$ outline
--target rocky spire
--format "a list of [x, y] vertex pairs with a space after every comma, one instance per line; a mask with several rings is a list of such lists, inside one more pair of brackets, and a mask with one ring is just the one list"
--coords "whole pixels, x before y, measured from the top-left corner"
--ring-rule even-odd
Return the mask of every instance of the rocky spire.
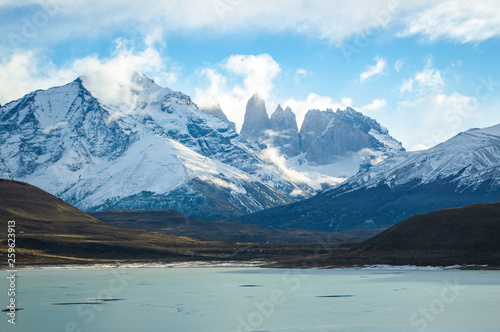
[[270, 121], [271, 129], [275, 131], [291, 130], [298, 131], [296, 116], [288, 106], [284, 111], [280, 104], [278, 106], [271, 116]]
[[243, 126], [240, 134], [248, 139], [253, 140], [258, 140], [263, 136], [265, 131], [271, 128], [270, 121], [266, 109], [265, 102], [261, 96], [255, 93], [252, 97], [247, 103]]

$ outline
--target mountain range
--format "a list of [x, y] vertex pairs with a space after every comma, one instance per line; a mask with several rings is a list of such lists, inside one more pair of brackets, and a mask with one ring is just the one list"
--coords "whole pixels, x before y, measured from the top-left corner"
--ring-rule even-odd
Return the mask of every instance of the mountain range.
[[[349, 108], [344, 111], [311, 111], [306, 118], [299, 133], [293, 111], [278, 107], [269, 120], [263, 99], [256, 94], [249, 100], [241, 135], [234, 130], [235, 125], [229, 121], [219, 106], [202, 110], [185, 94], [161, 87], [142, 74], [133, 73], [128, 83], [109, 87], [92, 77], [81, 77], [65, 85], [45, 90], [38, 90], [0, 107], [0, 177], [27, 182], [43, 189], [84, 211], [119, 209], [149, 210], [174, 209], [184, 214], [208, 220], [225, 220], [289, 203], [313, 196], [319, 190], [341, 182], [349, 175], [356, 173], [362, 164], [370, 163], [373, 156], [384, 158], [402, 150], [401, 144], [390, 137], [386, 129], [373, 120]], [[349, 172], [323, 172], [312, 167], [336, 163], [346, 169], [342, 158], [349, 160]], [[265, 139], [260, 140], [261, 129], [265, 130]], [[368, 151], [360, 157], [359, 150]]]
[[[256, 93], [248, 102], [245, 115], [245, 119], [240, 134], [250, 142], [255, 142], [278, 149], [283, 156], [290, 160], [296, 159], [301, 164], [306, 164], [310, 166], [321, 166], [341, 163], [347, 157], [357, 156], [364, 164], [375, 164], [386, 157], [405, 150], [400, 143], [391, 136], [386, 128], [381, 125], [375, 120], [366, 116], [350, 107], [343, 110], [334, 111], [330, 109], [323, 111], [316, 109], [309, 110], [305, 116], [299, 131], [295, 114], [289, 107], [283, 109], [280, 104], [269, 118], [266, 108], [265, 101]], [[357, 167], [345, 174], [337, 173], [337, 177], [354, 175], [358, 171]]]
[[386, 228], [414, 215], [429, 212], [440, 209], [465, 206], [470, 204], [496, 202], [500, 201], [500, 124], [489, 128], [468, 130], [428, 150], [412, 152], [400, 152], [361, 172], [339, 185], [328, 189], [309, 199], [241, 217], [239, 221], [253, 223], [268, 228], [291, 229], [296, 228], [329, 231], [340, 231], [352, 229]]

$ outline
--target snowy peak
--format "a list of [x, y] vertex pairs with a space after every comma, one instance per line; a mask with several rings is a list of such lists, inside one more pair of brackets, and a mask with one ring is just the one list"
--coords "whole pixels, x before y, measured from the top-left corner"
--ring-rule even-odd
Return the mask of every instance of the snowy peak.
[[270, 129], [270, 121], [267, 112], [264, 99], [258, 94], [256, 92], [249, 100], [247, 103], [245, 115], [244, 120], [240, 134], [245, 137], [251, 140], [257, 140], [262, 136], [264, 131]]
[[[153, 209], [173, 208], [190, 215], [211, 219], [228, 218], [293, 201], [288, 194], [298, 186], [284, 179], [274, 166], [266, 164], [226, 122], [197, 108], [188, 95], [160, 87], [143, 75], [133, 74], [123, 80], [113, 81], [108, 90], [99, 88], [104, 84], [93, 77], [82, 77], [64, 86], [33, 92], [0, 108], [0, 177], [24, 181], [38, 186], [84, 210], [115, 208]], [[306, 185], [299, 184], [304, 192], [308, 190]]]
[[384, 185], [395, 187], [411, 184], [415, 186], [426, 185], [440, 181], [449, 181], [459, 190], [475, 190], [487, 183], [490, 188], [500, 188], [500, 125], [482, 129], [472, 129], [459, 134], [447, 141], [427, 150], [422, 151], [402, 153], [389, 158], [383, 162], [349, 180], [346, 184], [353, 188], [366, 188]]
[[[388, 157], [383, 161], [361, 172], [342, 183], [311, 198], [292, 205], [270, 209], [243, 218], [244, 221], [275, 228], [307, 228], [331, 231], [341, 231], [353, 229], [386, 228], [415, 215], [442, 209], [458, 207], [474, 204], [500, 202], [500, 125], [488, 128], [468, 130], [439, 145], [425, 151], [403, 152]], [[310, 223], [310, 216], [314, 216], [314, 220]]]
[[203, 110], [207, 113], [212, 115], [220, 119], [228, 124], [233, 131], [236, 131], [236, 127], [235, 123], [230, 121], [225, 114], [222, 109], [218, 101], [214, 100], [213, 106], [205, 107]]

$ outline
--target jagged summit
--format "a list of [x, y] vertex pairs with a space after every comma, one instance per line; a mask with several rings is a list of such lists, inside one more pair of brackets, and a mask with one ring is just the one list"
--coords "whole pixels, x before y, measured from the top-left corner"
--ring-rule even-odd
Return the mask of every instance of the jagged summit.
[[[278, 228], [306, 228], [336, 231], [367, 228], [383, 228], [391, 226], [411, 216], [441, 209], [464, 206], [471, 204], [495, 202], [500, 201], [500, 124], [489, 128], [468, 130], [428, 150], [412, 152], [400, 152], [356, 175], [339, 185], [331, 188], [307, 200], [289, 206], [273, 209], [247, 217], [245, 221]], [[308, 223], [306, 218], [314, 214], [314, 223]]]
[[247, 104], [246, 109], [244, 120], [240, 134], [246, 138], [253, 140], [257, 140], [262, 137], [264, 132], [270, 128], [270, 122], [268, 114], [266, 108], [264, 99], [256, 92], [249, 100]]
[[46, 190], [83, 210], [124, 209], [155, 209], [172, 208], [189, 215], [210, 219], [224, 219], [293, 201], [288, 194], [298, 187], [304, 194], [313, 191], [306, 185], [285, 180], [275, 167], [266, 163], [223, 121], [197, 108], [189, 96], [159, 86], [143, 75], [133, 74], [121, 80], [97, 81], [94, 76], [81, 77], [66, 85], [33, 92], [0, 108], [0, 177], [28, 182]]
[[277, 149], [282, 156], [286, 159], [289, 166], [295, 170], [307, 172], [315, 172], [314, 167], [321, 167], [321, 174], [336, 178], [346, 178], [355, 174], [360, 170], [370, 167], [388, 156], [404, 151], [402, 144], [390, 136], [388, 130], [373, 119], [349, 107], [344, 110], [335, 111], [328, 109], [324, 111], [316, 109], [309, 110], [306, 115], [299, 131], [297, 125], [296, 117], [291, 108], [284, 109], [280, 104], [268, 119], [264, 100], [255, 94], [248, 102], [242, 131], [241, 135], [251, 142], [257, 142], [266, 147]]
[[329, 164], [339, 156], [343, 156], [352, 153], [356, 153], [363, 150], [372, 152], [369, 153], [374, 157], [394, 154], [404, 150], [401, 144], [389, 135], [388, 130], [382, 126], [375, 120], [349, 107], [344, 110], [339, 109], [335, 112], [332, 110], [323, 111], [315, 110], [310, 110], [306, 115], [300, 133], [302, 140], [302, 152], [306, 154], [306, 159], [311, 163], [319, 165]]
[[296, 156], [301, 153], [301, 147], [300, 136], [298, 132], [296, 119], [295, 115], [288, 106], [284, 111], [280, 104], [278, 106], [271, 116], [270, 121], [270, 129], [265, 132], [265, 143], [278, 149], [282, 155], [288, 158]]
[[280, 104], [272, 114], [270, 120], [270, 125], [272, 130], [276, 131], [291, 130], [298, 131], [297, 123], [295, 113], [293, 113], [290, 107], [286, 107], [284, 111]]

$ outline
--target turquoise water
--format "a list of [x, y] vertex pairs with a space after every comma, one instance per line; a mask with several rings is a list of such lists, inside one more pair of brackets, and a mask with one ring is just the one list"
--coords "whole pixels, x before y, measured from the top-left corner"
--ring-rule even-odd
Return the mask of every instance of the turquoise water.
[[[326, 270], [306, 270], [204, 267], [200, 268], [116, 268], [19, 270], [16, 279], [16, 302], [21, 311], [16, 311], [16, 325], [9, 324], [7, 313], [2, 312], [0, 331], [136, 331], [208, 332], [243, 331], [455, 331], [500, 331], [500, 271], [433, 270], [429, 271], [340, 269]], [[7, 271], [1, 271], [0, 287], [2, 305], [5, 309], [9, 301]]]

